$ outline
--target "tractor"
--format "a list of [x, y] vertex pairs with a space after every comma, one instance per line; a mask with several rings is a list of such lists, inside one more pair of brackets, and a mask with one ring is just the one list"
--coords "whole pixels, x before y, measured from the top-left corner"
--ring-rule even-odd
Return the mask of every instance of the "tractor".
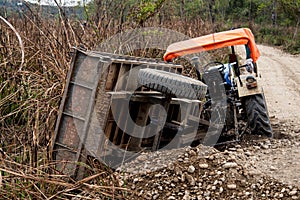
[[[167, 95], [192, 99], [198, 99], [205, 102], [201, 114], [201, 118], [199, 124], [199, 129], [206, 127], [207, 135], [204, 141], [205, 144], [214, 144], [218, 142], [221, 135], [233, 135], [238, 141], [246, 131], [265, 137], [272, 137], [272, 131], [266, 103], [262, 86], [260, 82], [261, 76], [258, 69], [257, 61], [260, 55], [259, 51], [255, 43], [254, 37], [250, 29], [246, 28], [237, 29], [215, 33], [171, 44], [167, 49], [163, 59], [167, 62], [172, 62], [175, 58], [182, 57], [187, 57], [196, 69], [197, 75], [197, 80], [172, 73], [149, 68], [140, 70], [138, 76], [139, 83], [151, 89], [162, 92]], [[221, 48], [228, 48], [230, 52], [228, 56], [228, 62], [214, 61], [201, 66], [199, 57], [193, 56], [200, 53]], [[245, 56], [245, 64], [238, 61], [241, 59], [236, 52], [237, 45], [244, 48]]]

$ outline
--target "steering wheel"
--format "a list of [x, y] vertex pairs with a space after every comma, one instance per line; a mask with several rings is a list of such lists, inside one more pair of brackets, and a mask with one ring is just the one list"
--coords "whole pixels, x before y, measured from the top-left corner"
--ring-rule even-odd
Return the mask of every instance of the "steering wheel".
[[219, 72], [220, 71], [224, 71], [225, 69], [225, 67], [223, 63], [218, 61], [214, 61], [212, 62], [211, 62], [207, 64], [203, 67], [204, 71], [207, 71], [208, 66], [213, 65], [213, 66], [220, 65], [222, 66], [218, 67]]

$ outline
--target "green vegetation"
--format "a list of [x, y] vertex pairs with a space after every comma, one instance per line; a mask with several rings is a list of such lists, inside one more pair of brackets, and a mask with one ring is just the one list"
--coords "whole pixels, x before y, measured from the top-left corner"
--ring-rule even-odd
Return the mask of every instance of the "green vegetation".
[[124, 1], [108, 0], [104, 1], [96, 0], [92, 5], [94, 12], [89, 15], [95, 17], [90, 21], [98, 21], [103, 16], [109, 22], [111, 19], [118, 20], [118, 26], [121, 27], [125, 24], [135, 24], [138, 26], [150, 26], [154, 24], [167, 25], [173, 24], [172, 29], [180, 30], [179, 26], [184, 26], [184, 33], [193, 36], [190, 33], [195, 31], [189, 31], [189, 29], [198, 29], [200, 24], [206, 24], [206, 27], [210, 29], [198, 32], [211, 32], [223, 30], [227, 30], [233, 27], [250, 27], [254, 32], [257, 38], [258, 42], [265, 43], [272, 45], [281, 46], [286, 50], [292, 53], [300, 53], [300, 35], [298, 30], [300, 19], [300, 0], [197, 0], [193, 1], [183, 0], [177, 0], [173, 1], [167, 0], [151, 0], [136, 1], [132, 0], [123, 2]]
[[[198, 28], [199, 23], [204, 23], [210, 27], [206, 32], [211, 32], [230, 29], [242, 26], [251, 28], [255, 34], [258, 42], [283, 47], [283, 49], [291, 53], [300, 53], [300, 35], [298, 30], [300, 21], [300, 0], [196, 0], [192, 1], [188, 0], [143, 0], [139, 1], [135, 0], [128, 0], [124, 1], [116, 0], [94, 0], [83, 8], [78, 6], [71, 8], [66, 7], [62, 9], [64, 15], [71, 19], [81, 20], [86, 20], [95, 26], [93, 31], [98, 32], [101, 28], [107, 31], [113, 25], [118, 27], [118, 32], [125, 29], [123, 27], [136, 27], [157, 25], [157, 24], [165, 26], [169, 25], [173, 23], [172, 29], [180, 30], [177, 26], [179, 25], [184, 26], [184, 33], [189, 35], [188, 29]], [[53, 18], [59, 18], [59, 12], [57, 8], [49, 6], [42, 6], [42, 9], [25, 2], [22, 6], [17, 6], [17, 1], [0, 0], [1, 9], [0, 13], [12, 14], [14, 10], [20, 14], [20, 11], [27, 12], [31, 9], [42, 13], [43, 16]], [[98, 27], [100, 21], [103, 27]]]

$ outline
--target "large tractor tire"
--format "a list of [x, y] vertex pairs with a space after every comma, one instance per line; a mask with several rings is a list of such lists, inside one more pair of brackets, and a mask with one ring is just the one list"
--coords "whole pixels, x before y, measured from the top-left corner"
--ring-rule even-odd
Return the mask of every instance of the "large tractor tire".
[[139, 83], [151, 89], [167, 94], [173, 95], [179, 98], [198, 99], [202, 99], [205, 97], [207, 90], [207, 85], [206, 85], [200, 81], [182, 75], [155, 69], [148, 68], [144, 69], [140, 69], [138, 75], [138, 79]]
[[268, 115], [266, 103], [263, 94], [258, 94], [254, 95], [245, 97], [245, 107], [247, 115], [249, 127], [250, 127], [252, 134], [257, 134], [269, 137], [272, 137], [273, 134], [272, 131], [270, 120]]

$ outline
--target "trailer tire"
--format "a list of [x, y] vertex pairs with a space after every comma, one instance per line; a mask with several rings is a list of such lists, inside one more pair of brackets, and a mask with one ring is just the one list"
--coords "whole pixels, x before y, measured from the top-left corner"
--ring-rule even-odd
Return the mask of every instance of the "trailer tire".
[[270, 120], [268, 114], [266, 103], [263, 94], [255, 94], [257, 95], [253, 95], [245, 97], [245, 106], [248, 120], [248, 124], [253, 134], [257, 134], [269, 137], [273, 136]]
[[138, 80], [139, 84], [143, 85], [151, 89], [167, 94], [174, 95], [179, 98], [198, 99], [203, 99], [207, 92], [207, 85], [206, 85], [200, 81], [181, 75], [169, 72], [148, 68], [140, 69], [138, 75]]

